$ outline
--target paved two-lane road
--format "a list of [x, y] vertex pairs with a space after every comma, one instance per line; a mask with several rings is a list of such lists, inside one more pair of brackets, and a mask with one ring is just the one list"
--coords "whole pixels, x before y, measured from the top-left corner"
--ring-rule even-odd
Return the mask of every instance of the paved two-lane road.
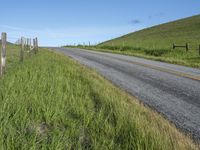
[[195, 139], [200, 140], [200, 70], [186, 67], [153, 61], [143, 59], [135, 57], [113, 54], [83, 50], [79, 49], [66, 48], [51, 48], [57, 51], [61, 52], [71, 57], [81, 63], [87, 66], [95, 69], [101, 74], [116, 85], [120, 87], [135, 96], [144, 103], [161, 113], [180, 128], [187, 132], [192, 134]]

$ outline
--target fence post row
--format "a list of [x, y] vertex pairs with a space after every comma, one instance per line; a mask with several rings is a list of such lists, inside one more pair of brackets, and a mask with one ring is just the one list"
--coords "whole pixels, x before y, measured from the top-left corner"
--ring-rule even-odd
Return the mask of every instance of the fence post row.
[[36, 41], [37, 40], [33, 39], [33, 50], [36, 55]]
[[20, 57], [20, 61], [23, 61], [24, 59], [24, 54], [25, 50], [28, 50], [29, 55], [29, 57], [32, 50], [35, 54], [38, 52], [38, 40], [37, 36], [34, 40], [33, 38], [33, 43], [31, 38], [26, 38], [22, 37], [19, 41], [18, 39], [18, 42], [15, 43], [20, 43], [21, 45]]
[[26, 50], [27, 46], [27, 40], [28, 39], [24, 38], [24, 50]]
[[31, 52], [32, 44], [31, 46], [32, 42], [31, 39], [32, 41], [31, 37], [29, 40], [30, 44], [29, 42], [29, 48]]
[[[37, 51], [38, 53], [38, 38], [33, 39], [33, 47], [32, 44], [32, 39], [27, 39], [23, 37], [20, 37], [22, 38], [18, 40], [14, 43], [20, 45], [21, 45], [20, 56], [20, 61], [23, 62], [24, 58], [24, 53], [25, 49], [29, 49], [28, 53], [30, 53], [32, 49], [36, 55]], [[5, 75], [6, 69], [6, 55], [7, 39], [7, 33], [3, 32], [1, 35], [1, 54], [0, 58], [1, 56], [0, 65], [0, 75], [1, 77], [4, 73]]]
[[30, 46], [30, 39], [28, 37], [27, 41], [28, 39], [27, 47], [29, 50]]
[[35, 40], [36, 44], [36, 52], [38, 52], [38, 40], [37, 36]]
[[7, 34], [6, 33], [2, 33], [1, 38], [2, 45], [1, 56], [1, 69], [0, 67], [1, 71], [1, 75], [3, 75], [5, 73], [6, 65], [6, 50], [7, 38]]
[[23, 62], [24, 58], [24, 54], [25, 40], [23, 36], [21, 39], [21, 46], [20, 57], [20, 61]]

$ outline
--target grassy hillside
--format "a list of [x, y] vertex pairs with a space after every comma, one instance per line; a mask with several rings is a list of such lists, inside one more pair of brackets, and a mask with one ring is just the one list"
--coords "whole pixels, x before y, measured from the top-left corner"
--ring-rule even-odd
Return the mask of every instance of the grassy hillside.
[[[188, 18], [160, 25], [145, 29], [137, 32], [131, 33], [122, 37], [105, 42], [95, 47], [96, 49], [111, 52], [138, 56], [156, 60], [185, 65], [200, 68], [200, 58], [198, 52], [199, 47], [200, 43], [200, 15], [199, 15]], [[172, 48], [173, 43], [180, 45], [185, 45], [185, 43], [189, 43], [189, 48], [190, 48], [189, 52], [186, 52], [186, 49], [178, 48], [174, 50]]]
[[[98, 75], [97, 73], [82, 66], [60, 54], [56, 54], [47, 50], [41, 50], [38, 54], [33, 56], [21, 63], [13, 62], [6, 74], [0, 81], [0, 145], [1, 149], [147, 149], [152, 150], [157, 149], [162, 150], [183, 149], [198, 149], [189, 138], [185, 136], [158, 114], [143, 106], [134, 98], [123, 92]], [[14, 50], [19, 52], [19, 47]]]
[[197, 49], [199, 44], [200, 44], [200, 15], [199, 15], [197, 16], [196, 16], [168, 23], [157, 26], [156, 26], [142, 30], [137, 32], [131, 33], [122, 37], [103, 43], [102, 45], [110, 45], [114, 44], [116, 46], [121, 46], [123, 41], [124, 41], [126, 46], [129, 46], [148, 49], [171, 49], [172, 47], [172, 43], [182, 44], [189, 43], [190, 47], [193, 51]]

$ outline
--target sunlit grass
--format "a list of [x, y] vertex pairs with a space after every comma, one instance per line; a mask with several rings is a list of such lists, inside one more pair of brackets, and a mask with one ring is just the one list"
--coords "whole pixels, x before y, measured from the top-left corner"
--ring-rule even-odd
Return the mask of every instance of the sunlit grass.
[[[89, 69], [62, 55], [42, 49], [40, 49], [39, 53], [26, 58], [24, 63], [19, 63], [16, 56], [16, 62], [12, 60], [6, 74], [0, 80], [0, 143], [1, 149], [146, 149], [151, 150], [194, 149], [198, 149], [189, 138], [185, 136], [158, 114], [145, 107], [134, 98], [117, 88], [97, 74], [95, 71]], [[19, 51], [19, 46], [16, 50], [17, 55]]]

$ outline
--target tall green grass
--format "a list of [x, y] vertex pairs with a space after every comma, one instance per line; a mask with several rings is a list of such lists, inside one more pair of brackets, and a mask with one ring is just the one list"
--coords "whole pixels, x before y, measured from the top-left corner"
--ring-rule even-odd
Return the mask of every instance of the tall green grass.
[[25, 59], [24, 63], [13, 63], [5, 75], [0, 80], [0, 149], [18, 149], [22, 150], [33, 149], [121, 149], [146, 149], [150, 150], [197, 149], [197, 147], [189, 138], [185, 136], [158, 114], [143, 106], [134, 98], [123, 92], [98, 75], [95, 71], [88, 69], [72, 60], [62, 55], [42, 49], [39, 53], [28, 59]]

